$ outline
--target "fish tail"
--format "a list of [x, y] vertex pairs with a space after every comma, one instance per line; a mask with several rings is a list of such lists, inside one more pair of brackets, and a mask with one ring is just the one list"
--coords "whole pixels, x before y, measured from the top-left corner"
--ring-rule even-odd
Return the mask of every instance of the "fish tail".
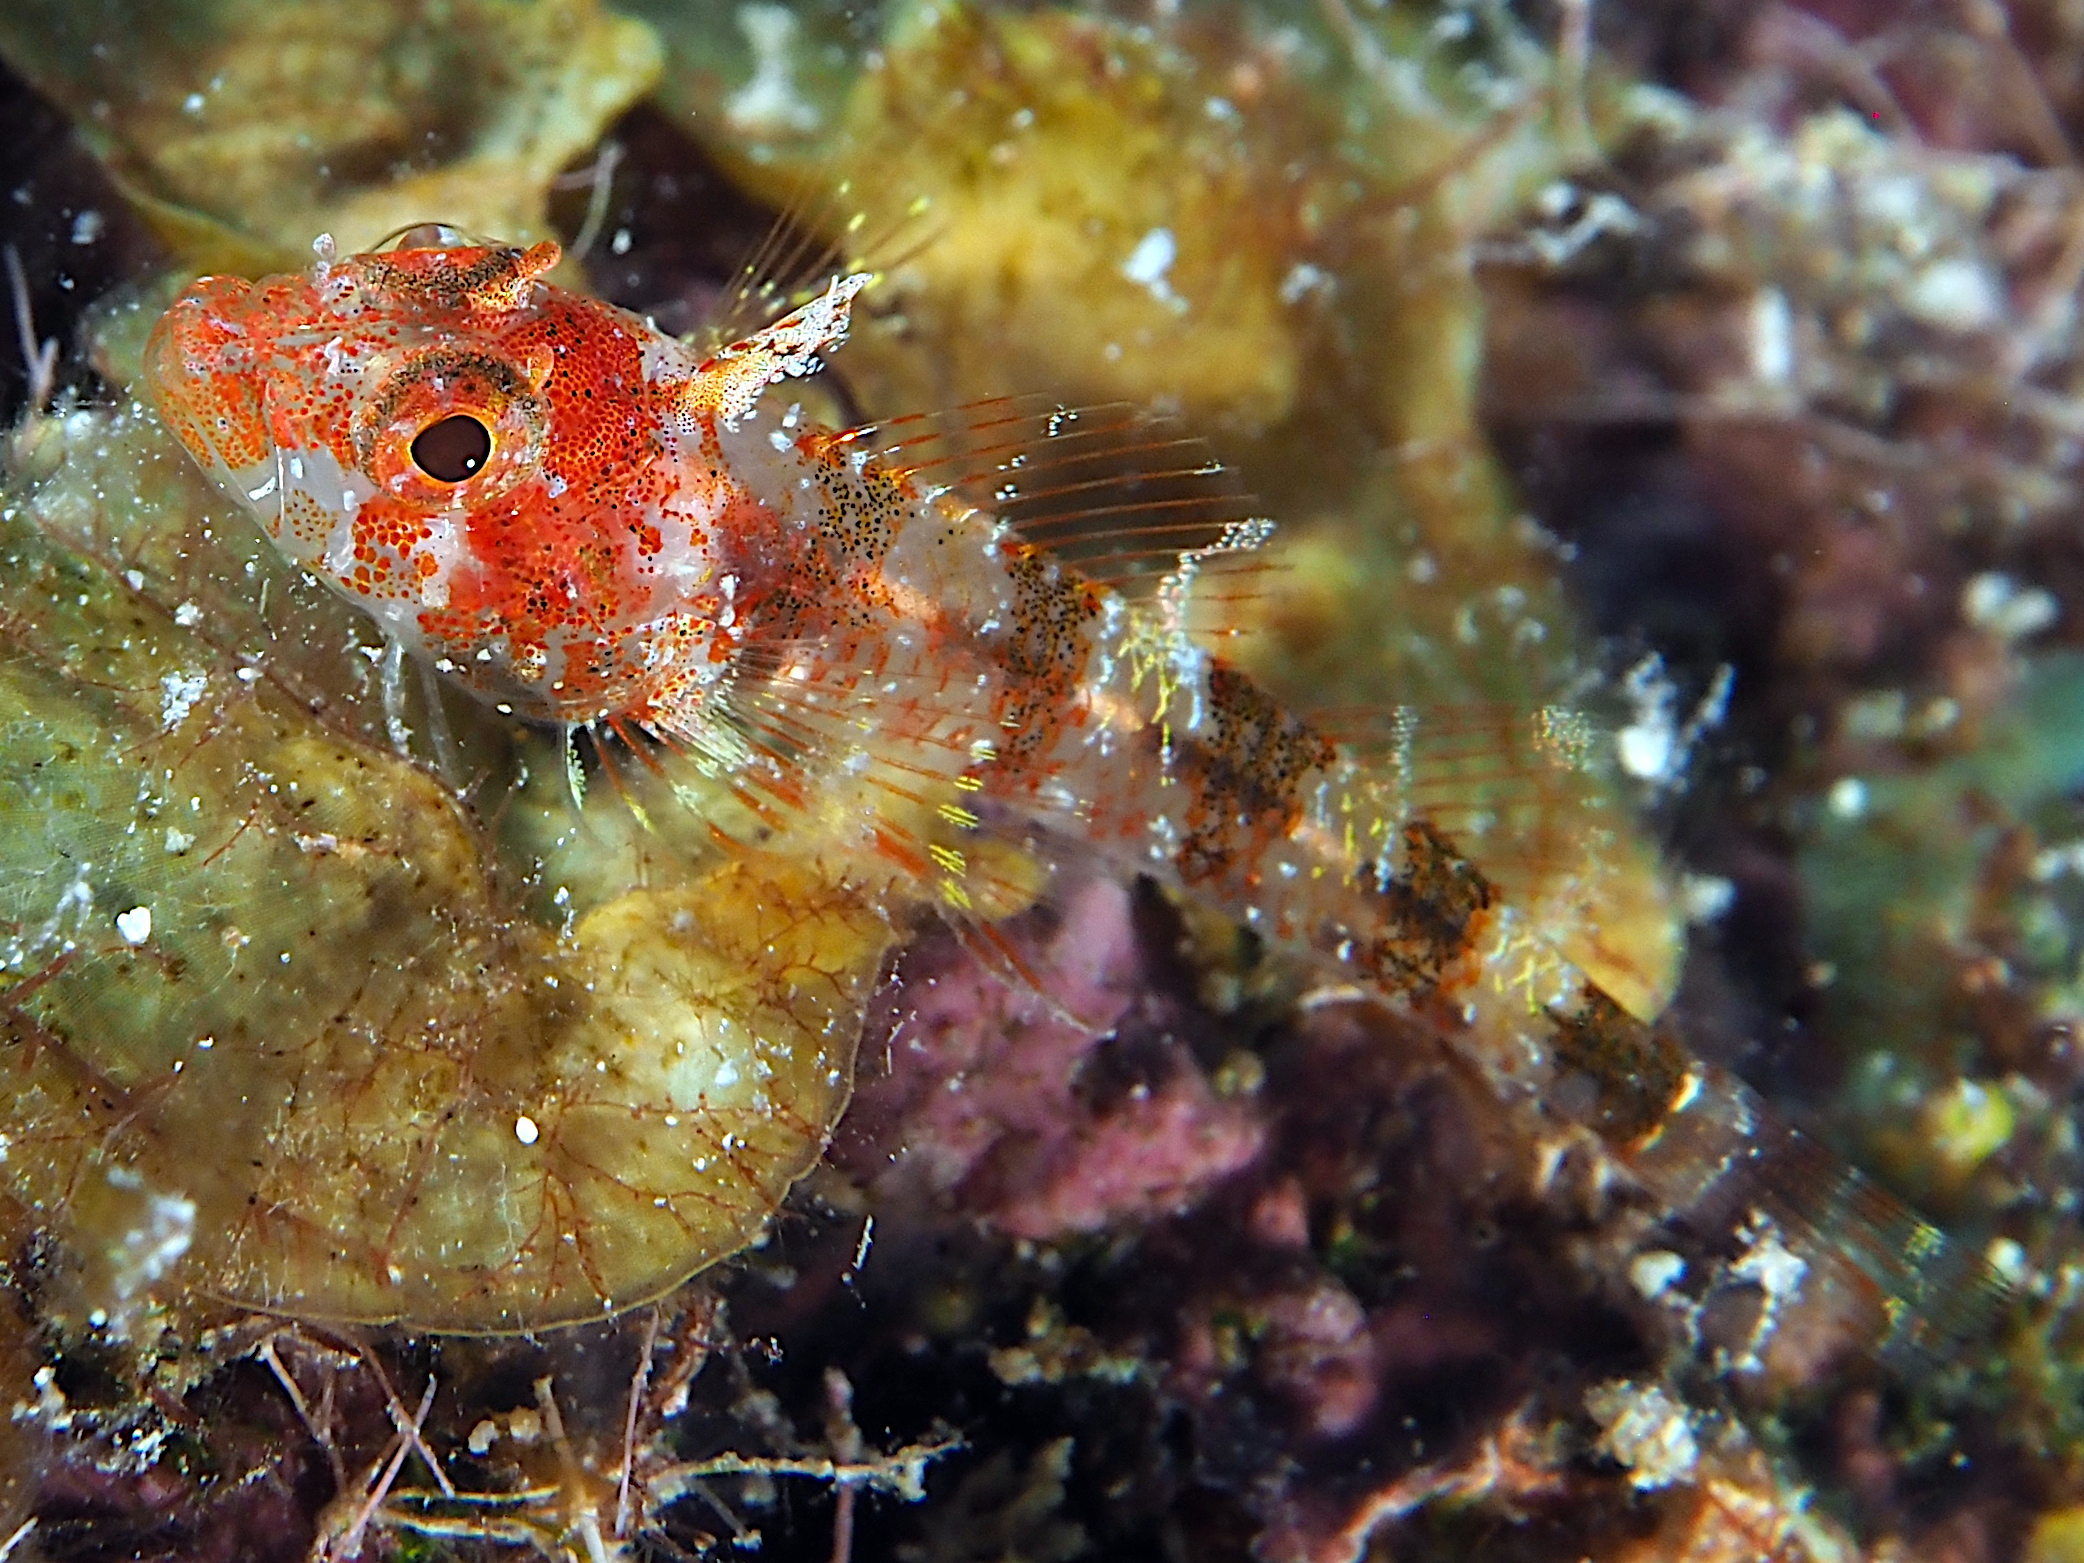
[[1850, 1359], [1873, 1359], [1901, 1377], [1924, 1377], [1996, 1327], [2012, 1293], [2008, 1284], [1973, 1246], [1943, 1231], [1770, 1108], [1735, 1074], [1692, 1057], [1668, 1024], [1647, 1025], [1594, 988], [1555, 1026], [1556, 1099], [1596, 1134], [1661, 1213], [1628, 1269], [1637, 1293], [1671, 1310], [1691, 1343], [1719, 1369], [1797, 1389], [1821, 1382]]

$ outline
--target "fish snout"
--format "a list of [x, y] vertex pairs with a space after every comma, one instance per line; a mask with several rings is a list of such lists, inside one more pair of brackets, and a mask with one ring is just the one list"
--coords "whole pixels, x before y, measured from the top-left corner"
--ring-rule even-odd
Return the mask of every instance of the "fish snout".
[[265, 415], [261, 368], [242, 318], [249, 310], [254, 286], [238, 278], [212, 276], [193, 282], [155, 325], [145, 354], [145, 382], [151, 399], [167, 426], [220, 485], [245, 500], [255, 480], [275, 463]]

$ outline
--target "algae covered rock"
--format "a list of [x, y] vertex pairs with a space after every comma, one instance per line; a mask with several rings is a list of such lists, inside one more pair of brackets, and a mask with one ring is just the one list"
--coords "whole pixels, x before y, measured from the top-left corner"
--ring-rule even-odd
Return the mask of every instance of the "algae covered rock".
[[[411, 1455], [374, 1524], [417, 1548], [438, 1521], [577, 1551], [576, 1494], [610, 1492], [649, 1366], [732, 1447], [841, 1448], [856, 1388], [869, 1426], [959, 1414], [978, 1458], [911, 1536], [954, 1541], [1010, 1514], [1113, 1555], [1350, 1557], [1385, 1546], [1434, 1556], [1865, 1555], [1712, 1401], [1719, 1385], [1658, 1377], [1658, 1336], [1610, 1301], [1670, 1310], [1673, 1252], [1630, 1257], [1626, 1189], [1575, 1187], [1576, 1147], [1530, 1143], [1440, 1051], [1447, 1019], [1296, 996], [1233, 929], [1234, 959], [1212, 962], [1153, 898], [1095, 885], [1008, 928], [1006, 950], [1072, 991], [1034, 994], [937, 933], [876, 999], [887, 919], [810, 857], [718, 852], [701, 817], [731, 802], [618, 749], [575, 804], [559, 743], [439, 693], [209, 501], [133, 415], [90, 413], [50, 424], [36, 471], [1, 500], [13, 586], [0, 619], [0, 931], [9, 941], [0, 1057], [19, 1077], [0, 1179], [50, 1237], [37, 1302], [60, 1331], [146, 1334], [183, 1298], [471, 1332], [532, 1329], [644, 1300], [752, 1236], [844, 1104], [859, 1015], [874, 1010], [858, 1140], [769, 1246], [719, 1276], [749, 1346], [688, 1389], [711, 1338], [654, 1362], [648, 1309], [589, 1367], [580, 1338], [400, 1346], [408, 1331], [366, 1331], [442, 1397], [425, 1435], [438, 1469], [505, 1489], [463, 1520]], [[1683, 938], [1630, 787], [1673, 784], [1664, 766], [1500, 767], [1614, 735], [1560, 719], [1601, 687], [1601, 659], [1557, 584], [1567, 551], [1524, 514], [1477, 405], [1488, 303], [1477, 272], [1529, 201], [1541, 217], [1506, 248], [1570, 240], [1583, 191], [1549, 183], [1586, 150], [1571, 70], [1500, 7], [1243, 8], [700, 7], [647, 0], [677, 56], [661, 99], [757, 194], [798, 201], [832, 134], [873, 150], [847, 173], [898, 222], [883, 278], [838, 369], [865, 417], [891, 417], [1014, 389], [1163, 403], [1215, 434], [1283, 530], [1222, 646], [1296, 701], [1410, 709], [1447, 738], [1428, 777], [1478, 859], [1632, 1009], [1664, 1005]], [[600, 280], [623, 253], [613, 155], [594, 150], [644, 46], [590, 8], [483, 3], [435, 12], [222, 6], [135, 74], [201, 95], [110, 107], [109, 158], [192, 245], [245, 234], [238, 263], [423, 217], [533, 238], [559, 113]], [[1820, 1028], [1933, 1017], [1925, 931], [1890, 919], [1938, 910], [1951, 948], [1976, 915], [1966, 882], [2004, 831], [1952, 807], [1975, 788], [1951, 774], [1924, 791], [1874, 782], [1863, 825], [1798, 815], [1816, 950], [1845, 942]], [[1903, 1178], [1938, 1151], [1964, 1204], [2001, 1195], [2029, 1142], [2069, 1128], [2067, 1105], [2004, 1067], [1928, 1058], [1864, 1096], [1903, 1120]], [[1772, 1422], [1862, 1479], [1923, 1480], [1899, 1438], [1832, 1381], [1828, 1431]], [[2052, 1211], [2013, 1257], [2075, 1317], [2074, 1222]], [[1682, 753], [1685, 713], [1644, 687], [1627, 754]], [[552, 1359], [583, 1461], [551, 1447], [525, 1384]], [[94, 108], [50, 69], [69, 32], [4, 44], [88, 123]], [[2042, 1373], [2047, 1406], [2074, 1406], [2074, 1333], [2044, 1332]], [[1872, 1556], [1946, 1553], [1868, 1498]], [[1730, 310], [1798, 292], [1769, 243]], [[863, 1503], [858, 1555], [884, 1555], [897, 1523]], [[309, 1404], [337, 1370], [282, 1347]], [[673, 1543], [698, 1552], [711, 1512], [689, 1499]], [[2042, 1555], [2067, 1556], [2062, 1510], [2031, 1532]], [[3, 1383], [31, 1402], [34, 1350]], [[1746, 435], [1702, 414], [1702, 448]]]
[[[655, 1296], [750, 1238], [820, 1149], [847, 1096], [859, 1017], [889, 934], [881, 917], [802, 867], [631, 840], [613, 791], [582, 813], [568, 799], [556, 750], [457, 703], [458, 747], [505, 806], [476, 816], [447, 784], [372, 736], [365, 627], [293, 579], [243, 522], [215, 517], [156, 423], [133, 412], [68, 419], [62, 467], [0, 514], [11, 592], [0, 657], [0, 916], [5, 925], [6, 1185], [55, 1236], [75, 1323], [128, 1328], [151, 1296], [212, 1298], [314, 1318], [395, 1319], [442, 1329], [520, 1329], [597, 1316]], [[554, 887], [527, 841], [563, 839]]]
[[346, 249], [364, 248], [400, 226], [433, 218], [512, 240], [542, 236], [550, 181], [655, 81], [661, 63], [656, 41], [644, 24], [608, 13], [591, 0], [467, 0], [460, 5], [273, 3], [268, 0], [156, 0], [144, 5], [42, 3], [34, 0], [0, 15], [0, 54], [69, 112], [131, 196], [194, 264], [215, 269], [260, 270], [300, 264], [316, 232], [332, 231]]

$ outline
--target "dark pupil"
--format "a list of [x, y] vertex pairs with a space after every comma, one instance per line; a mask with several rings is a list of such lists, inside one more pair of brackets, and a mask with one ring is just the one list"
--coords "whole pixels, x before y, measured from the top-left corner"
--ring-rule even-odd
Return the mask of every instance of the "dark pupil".
[[415, 464], [429, 477], [443, 483], [461, 483], [480, 470], [491, 453], [491, 433], [477, 418], [457, 413], [445, 418], [421, 431], [411, 444], [410, 453]]

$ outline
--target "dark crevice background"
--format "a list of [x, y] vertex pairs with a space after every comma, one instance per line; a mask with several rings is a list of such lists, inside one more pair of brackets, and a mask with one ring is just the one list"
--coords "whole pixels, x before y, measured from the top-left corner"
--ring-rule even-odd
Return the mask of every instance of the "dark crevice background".
[[59, 343], [58, 383], [79, 388], [91, 387], [91, 376], [77, 358], [78, 327], [85, 310], [115, 287], [144, 280], [165, 269], [166, 255], [64, 116], [18, 75], [0, 61], [0, 246], [13, 250], [25, 283], [35, 343], [23, 343], [12, 279], [0, 269], [0, 426], [11, 426], [22, 413], [29, 388], [28, 354], [44, 340]]

